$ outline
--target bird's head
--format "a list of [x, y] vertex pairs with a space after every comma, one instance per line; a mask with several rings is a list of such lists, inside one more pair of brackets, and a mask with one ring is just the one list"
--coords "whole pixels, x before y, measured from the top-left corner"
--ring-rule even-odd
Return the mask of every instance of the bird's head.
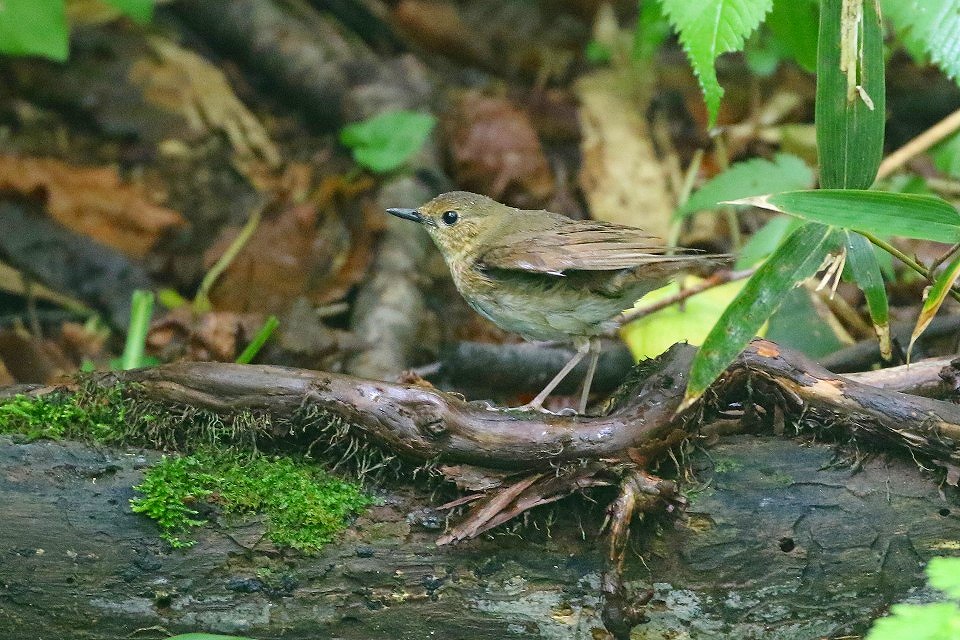
[[499, 227], [508, 219], [511, 214], [516, 215], [519, 211], [484, 196], [468, 192], [458, 191], [439, 195], [416, 209], [390, 208], [387, 212], [398, 217], [418, 222], [424, 226], [440, 251], [448, 261], [453, 257], [465, 256], [475, 252], [489, 232]]

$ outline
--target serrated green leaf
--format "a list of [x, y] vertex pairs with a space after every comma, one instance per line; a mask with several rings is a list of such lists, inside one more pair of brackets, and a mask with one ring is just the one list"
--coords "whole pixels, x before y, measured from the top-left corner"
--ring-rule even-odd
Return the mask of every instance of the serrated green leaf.
[[64, 0], [3, 0], [0, 4], [0, 53], [19, 56], [34, 55], [42, 56], [61, 62], [67, 60], [69, 49], [69, 39]]
[[960, 0], [882, 0], [884, 14], [909, 51], [915, 55], [917, 51], [922, 50], [928, 55], [930, 60], [952, 79], [956, 80], [960, 79]]
[[960, 558], [935, 557], [930, 559], [925, 571], [928, 577], [930, 586], [931, 586], [943, 592], [949, 597], [955, 599], [960, 600]]
[[889, 321], [889, 304], [879, 262], [872, 244], [863, 236], [855, 232], [846, 231], [847, 265], [854, 280], [859, 288], [864, 292], [874, 329], [877, 334], [882, 357], [889, 361], [892, 357], [892, 351]]
[[724, 202], [757, 195], [810, 188], [813, 184], [814, 178], [812, 170], [797, 156], [781, 153], [775, 155], [773, 161], [757, 158], [733, 164], [729, 168], [708, 181], [689, 198], [676, 212], [675, 217], [682, 217], [702, 210], [714, 208]]
[[797, 229], [751, 277], [711, 330], [694, 360], [683, 405], [687, 406], [702, 394], [731, 363], [763, 324], [780, 305], [786, 293], [817, 272], [825, 257], [837, 244], [835, 231], [831, 227], [815, 224], [808, 224]]
[[844, 0], [822, 0], [818, 49], [816, 104], [815, 113], [821, 186], [828, 189], [866, 189], [873, 183], [882, 157], [885, 120], [885, 89], [882, 27], [874, 0], [851, 0], [849, 7], [863, 7], [860, 21], [849, 15], [843, 16]]
[[772, 0], [661, 0], [664, 13], [679, 35], [679, 39], [698, 78], [707, 105], [710, 127], [715, 125], [723, 92], [716, 77], [715, 59], [724, 53], [742, 50], [745, 40], [758, 26], [772, 6]]
[[819, 4], [817, 0], [774, 0], [773, 8], [766, 20], [766, 24], [774, 35], [779, 48], [797, 62], [799, 66], [810, 72], [815, 72], [817, 57], [817, 43], [819, 19]]
[[154, 8], [154, 0], [105, 0], [110, 4], [139, 24], [144, 24], [148, 23], [152, 20]]
[[913, 330], [907, 352], [908, 363], [912, 348], [915, 342], [928, 326], [939, 310], [954, 284], [960, 276], [960, 256], [957, 256], [934, 280], [928, 291], [916, 324]]
[[737, 201], [733, 204], [749, 204], [781, 213], [787, 213], [807, 221], [833, 225], [881, 236], [899, 236], [950, 243], [960, 242], [960, 212], [947, 202], [937, 197], [851, 189], [817, 190], [788, 192]]
[[798, 218], [786, 215], [779, 215], [769, 220], [765, 225], [752, 235], [750, 239], [742, 248], [735, 264], [735, 269], [746, 269], [761, 261], [774, 252], [779, 245], [797, 228], [804, 223]]
[[892, 606], [889, 616], [877, 619], [865, 640], [955, 640], [960, 632], [960, 611], [954, 603], [935, 603], [923, 605], [897, 604]]
[[354, 158], [357, 163], [375, 172], [384, 173], [396, 170], [406, 162], [422, 147], [436, 124], [436, 118], [430, 114], [403, 110], [398, 110], [381, 114], [365, 121], [345, 126], [340, 133], [341, 143], [352, 149]]

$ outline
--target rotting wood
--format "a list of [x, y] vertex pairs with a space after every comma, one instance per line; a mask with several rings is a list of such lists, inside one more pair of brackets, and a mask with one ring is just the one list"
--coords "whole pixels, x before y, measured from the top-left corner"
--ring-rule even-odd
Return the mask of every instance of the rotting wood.
[[623, 562], [631, 522], [637, 514], [677, 505], [676, 485], [648, 474], [647, 468], [684, 440], [697, 436], [701, 415], [741, 408], [748, 428], [759, 419], [772, 426], [778, 411], [801, 425], [840, 428], [861, 443], [893, 443], [930, 458], [947, 469], [947, 482], [957, 482], [957, 444], [960, 440], [960, 407], [947, 402], [878, 389], [832, 374], [798, 354], [760, 339], [754, 340], [711, 391], [706, 403], [681, 416], [674, 413], [681, 402], [694, 347], [677, 344], [661, 358], [644, 364], [640, 375], [617, 392], [603, 416], [571, 416], [500, 410], [428, 387], [375, 381], [338, 374], [269, 366], [248, 366], [213, 363], [177, 363], [102, 377], [106, 385], [118, 379], [137, 383], [138, 393], [149, 400], [229, 413], [251, 410], [290, 416], [307, 405], [349, 423], [363, 438], [397, 455], [423, 463], [455, 463], [518, 471], [516, 479], [499, 485], [473, 502], [465, 518], [437, 541], [441, 544], [469, 539], [532, 508], [595, 485], [619, 485], [621, 494], [610, 510], [608, 565], [601, 590], [608, 596], [603, 614], [616, 638], [629, 637], [629, 629], [643, 619], [649, 593], [629, 594], [623, 586]]

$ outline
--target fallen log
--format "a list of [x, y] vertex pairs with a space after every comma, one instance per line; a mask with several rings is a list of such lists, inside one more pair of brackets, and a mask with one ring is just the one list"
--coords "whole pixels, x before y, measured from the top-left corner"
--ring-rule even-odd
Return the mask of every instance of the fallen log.
[[572, 416], [501, 410], [420, 385], [388, 383], [329, 373], [263, 366], [243, 366], [208, 363], [183, 363], [100, 377], [94, 382], [109, 386], [122, 379], [130, 399], [227, 415], [252, 412], [289, 418], [309, 414], [311, 419], [300, 424], [300, 434], [315, 439], [345, 434], [420, 466], [428, 464], [452, 480], [462, 480], [466, 466], [483, 478], [482, 489], [446, 507], [471, 504], [465, 516], [438, 538], [441, 543], [467, 541], [534, 508], [594, 487], [619, 486], [611, 503], [605, 569], [598, 588], [606, 597], [601, 616], [615, 637], [628, 637], [631, 627], [649, 617], [650, 606], [657, 606], [655, 591], [628, 579], [632, 563], [626, 562], [631, 523], [638, 514], [676, 510], [687, 503], [676, 482], [651, 475], [668, 455], [701, 437], [702, 418], [737, 415], [739, 430], [784, 432], [788, 423], [801, 430], [831, 431], [862, 448], [896, 445], [946, 468], [948, 482], [956, 485], [960, 407], [947, 402], [878, 389], [838, 376], [768, 341], [755, 340], [713, 388], [709, 397], [691, 412], [677, 415], [693, 348], [680, 344], [659, 359], [641, 365], [599, 416]]

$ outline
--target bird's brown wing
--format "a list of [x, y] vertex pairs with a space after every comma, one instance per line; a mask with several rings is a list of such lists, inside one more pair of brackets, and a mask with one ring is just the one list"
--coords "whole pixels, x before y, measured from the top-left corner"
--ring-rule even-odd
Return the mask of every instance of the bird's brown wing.
[[635, 267], [642, 264], [665, 262], [690, 262], [691, 255], [663, 255], [667, 248], [659, 238], [650, 235], [640, 229], [593, 221], [575, 221], [559, 216], [549, 221], [553, 224], [536, 224], [498, 234], [496, 241], [490, 242], [477, 261], [481, 266], [491, 269], [521, 270], [530, 272], [559, 274], [569, 270], [614, 270]]

